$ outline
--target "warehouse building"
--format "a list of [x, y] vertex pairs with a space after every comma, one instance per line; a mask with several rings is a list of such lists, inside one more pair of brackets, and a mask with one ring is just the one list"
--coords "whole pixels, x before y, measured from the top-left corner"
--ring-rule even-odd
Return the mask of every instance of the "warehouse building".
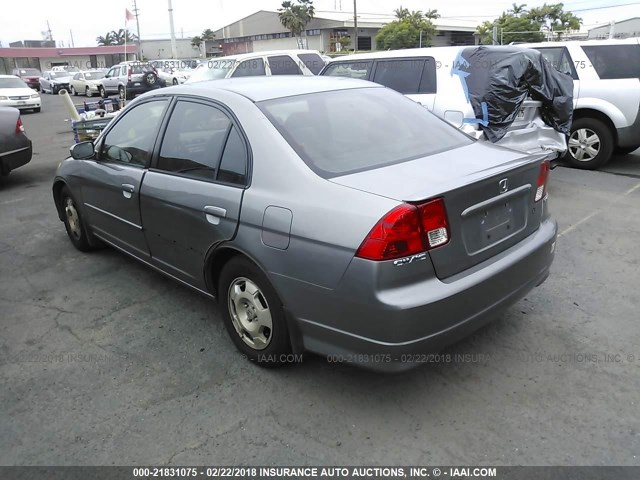
[[[206, 57], [268, 50], [291, 49], [302, 47], [327, 52], [335, 52], [342, 48], [341, 41], [346, 38], [350, 42], [354, 32], [354, 16], [348, 12], [330, 12], [318, 11], [315, 18], [307, 25], [305, 35], [300, 46], [294, 36], [281, 24], [277, 12], [262, 10], [215, 31], [216, 40], [207, 42]], [[478, 24], [474, 21], [457, 21], [453, 22], [437, 18], [434, 22], [438, 32], [432, 39], [432, 46], [471, 45], [476, 43], [474, 35]], [[358, 41], [357, 50], [376, 50], [375, 37], [383, 26], [395, 20], [395, 16], [379, 14], [358, 14]]]
[[588, 38], [591, 39], [626, 38], [635, 37], [640, 37], [640, 17], [635, 17], [633, 18], [593, 28], [588, 30]]

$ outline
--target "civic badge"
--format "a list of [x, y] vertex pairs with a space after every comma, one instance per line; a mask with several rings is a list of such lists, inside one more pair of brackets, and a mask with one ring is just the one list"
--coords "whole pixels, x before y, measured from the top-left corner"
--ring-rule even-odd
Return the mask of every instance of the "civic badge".
[[499, 193], [502, 193], [500, 194], [507, 192], [509, 187], [508, 184], [508, 179], [506, 178], [499, 180]]

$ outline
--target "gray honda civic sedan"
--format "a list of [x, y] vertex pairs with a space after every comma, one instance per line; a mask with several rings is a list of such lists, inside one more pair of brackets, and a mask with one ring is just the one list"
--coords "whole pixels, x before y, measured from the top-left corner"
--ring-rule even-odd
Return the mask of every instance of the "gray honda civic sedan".
[[275, 77], [220, 80], [163, 89], [141, 95], [113, 120], [97, 140], [73, 145], [70, 157], [60, 164], [53, 185], [53, 199], [71, 241], [82, 252], [107, 244], [219, 302], [228, 333], [239, 350], [260, 365], [280, 364], [292, 353], [308, 351], [379, 370], [402, 370], [419, 364], [423, 354], [432, 353], [476, 330], [546, 279], [553, 259], [557, 227], [547, 210], [548, 157], [525, 154], [475, 141], [395, 91], [366, 81], [328, 77]]

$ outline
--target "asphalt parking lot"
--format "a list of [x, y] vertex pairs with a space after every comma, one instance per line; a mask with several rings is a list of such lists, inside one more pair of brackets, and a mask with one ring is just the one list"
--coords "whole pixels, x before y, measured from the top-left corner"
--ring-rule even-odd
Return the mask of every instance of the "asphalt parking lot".
[[35, 144], [33, 161], [0, 182], [0, 433], [0, 465], [216, 464], [220, 465], [395, 464], [526, 465], [640, 465], [640, 326], [638, 322], [640, 266], [640, 152], [615, 158], [604, 171], [590, 172], [561, 168], [551, 171], [550, 207], [560, 226], [556, 257], [550, 278], [490, 325], [416, 369], [400, 375], [375, 374], [307, 354], [304, 363], [268, 371], [243, 360], [228, 337], [214, 303], [109, 248], [84, 255], [73, 248], [54, 209], [50, 180], [74, 139], [60, 98], [43, 94], [43, 113], [22, 115], [26, 131]]

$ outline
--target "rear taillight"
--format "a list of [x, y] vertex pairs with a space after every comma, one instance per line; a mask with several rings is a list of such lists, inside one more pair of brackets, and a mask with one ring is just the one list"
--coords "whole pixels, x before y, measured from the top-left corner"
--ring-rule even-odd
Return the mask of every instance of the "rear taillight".
[[549, 161], [544, 161], [541, 165], [537, 183], [535, 197], [534, 201], [537, 202], [541, 200], [545, 196], [547, 183], [550, 167]]
[[131, 82], [132, 76], [132, 71], [131, 67], [128, 67], [127, 73], [128, 77], [128, 81]]
[[15, 133], [17, 134], [26, 132], [25, 131], [25, 130], [20, 117], [18, 117], [16, 124]]
[[398, 258], [416, 254], [446, 244], [450, 238], [445, 207], [443, 199], [437, 199], [421, 204], [415, 205], [403, 204], [389, 212], [375, 225], [361, 245], [356, 253], [357, 257], [378, 261]]

